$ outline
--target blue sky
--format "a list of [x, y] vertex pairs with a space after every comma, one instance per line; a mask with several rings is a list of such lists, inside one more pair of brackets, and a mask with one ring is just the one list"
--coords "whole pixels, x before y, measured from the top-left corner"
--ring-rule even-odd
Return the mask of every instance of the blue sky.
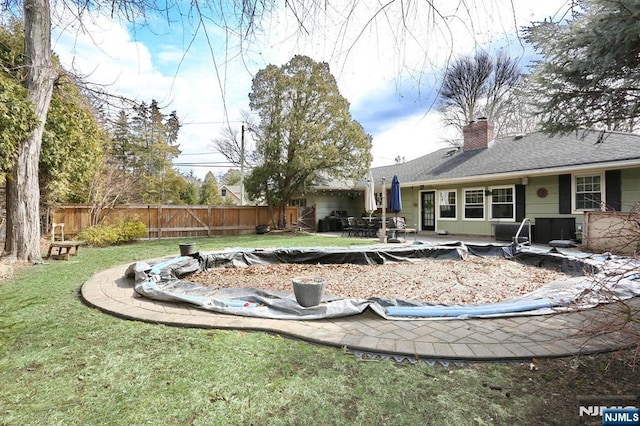
[[[440, 76], [448, 60], [458, 55], [471, 55], [478, 48], [493, 50], [503, 48], [517, 56], [527, 54], [516, 34], [518, 29], [534, 21], [558, 15], [568, 7], [566, 0], [531, 2], [527, 0], [468, 0], [454, 3], [458, 8], [452, 9], [450, 0], [435, 1], [443, 16], [435, 15], [425, 2], [393, 2], [377, 20], [370, 21], [373, 1], [359, 0], [354, 10], [346, 9], [347, 1], [332, 2], [338, 7], [317, 14], [302, 33], [289, 8], [275, 8], [261, 23], [263, 31], [239, 47], [240, 39], [210, 22], [197, 30], [193, 15], [172, 13], [170, 23], [159, 17], [144, 26], [125, 23], [97, 14], [83, 20], [84, 30], [79, 32], [77, 23], [70, 19], [65, 26], [61, 10], [54, 20], [53, 45], [63, 64], [88, 75], [90, 80], [107, 84], [110, 91], [147, 102], [154, 98], [167, 107], [165, 112], [176, 110], [183, 123], [179, 139], [182, 152], [179, 162], [209, 162], [212, 167], [179, 167], [183, 171], [192, 170], [201, 177], [209, 170], [219, 174], [225, 169], [214, 165], [225, 160], [213, 152], [213, 142], [225, 124], [240, 127], [241, 111], [248, 111], [248, 95], [253, 75], [268, 64], [282, 65], [296, 54], [305, 54], [318, 61], [328, 61], [342, 94], [350, 101], [352, 114], [373, 137], [373, 166], [392, 164], [396, 155], [411, 159], [447, 145], [443, 141], [455, 135], [443, 128], [440, 118], [433, 108]], [[404, 26], [400, 26], [403, 4], [416, 8], [405, 12]]]

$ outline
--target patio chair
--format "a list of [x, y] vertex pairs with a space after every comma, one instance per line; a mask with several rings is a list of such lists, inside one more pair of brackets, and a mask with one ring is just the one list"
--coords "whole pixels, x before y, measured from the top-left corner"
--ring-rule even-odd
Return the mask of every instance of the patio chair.
[[399, 240], [401, 233], [404, 238], [405, 236], [404, 223], [404, 219], [399, 217], [388, 217], [387, 220], [387, 235], [390, 240]]
[[389, 227], [393, 232], [392, 238], [398, 239], [402, 234], [402, 238], [406, 238], [407, 233], [414, 233], [417, 240], [417, 229], [413, 228], [406, 228], [406, 222], [404, 217], [392, 217], [389, 221]]
[[370, 219], [366, 218], [363, 220], [364, 228], [364, 236], [371, 237], [376, 237], [380, 226], [380, 221], [379, 219], [374, 217]]
[[342, 217], [340, 218], [339, 219], [341, 224], [342, 232], [341, 236], [344, 237], [346, 233], [347, 236], [351, 236], [352, 228], [350, 223], [349, 218]]
[[350, 230], [349, 236], [362, 236], [363, 230], [362, 224], [358, 222], [358, 220], [354, 217], [348, 217], [348, 221]]
[[[63, 223], [51, 223], [51, 242], [58, 241], [63, 241], [65, 240], [64, 233], [64, 228], [65, 224]], [[58, 236], [56, 230], [59, 229], [59, 234]]]

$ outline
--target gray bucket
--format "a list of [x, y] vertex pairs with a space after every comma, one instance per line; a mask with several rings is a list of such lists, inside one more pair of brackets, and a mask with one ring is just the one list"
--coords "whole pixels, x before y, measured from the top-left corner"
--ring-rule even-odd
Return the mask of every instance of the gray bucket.
[[183, 243], [179, 244], [180, 251], [180, 255], [183, 256], [187, 256], [195, 253], [195, 243]]
[[322, 299], [327, 281], [320, 277], [297, 277], [292, 280], [293, 284], [294, 294], [298, 303], [304, 307], [311, 307], [319, 305]]

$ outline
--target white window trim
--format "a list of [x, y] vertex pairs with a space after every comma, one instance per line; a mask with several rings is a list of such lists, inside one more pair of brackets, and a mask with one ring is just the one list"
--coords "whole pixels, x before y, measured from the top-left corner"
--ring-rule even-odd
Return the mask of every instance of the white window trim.
[[[437, 220], [448, 221], [457, 221], [458, 219], [457, 215], [458, 211], [459, 198], [457, 189], [443, 189], [441, 190], [436, 190], [436, 214]], [[440, 194], [443, 192], [454, 192], [456, 201], [454, 212], [454, 217], [440, 217]]]
[[[463, 216], [463, 220], [468, 221], [486, 221], [486, 216], [487, 208], [486, 204], [487, 197], [485, 193], [485, 187], [475, 187], [473, 188], [463, 188], [462, 190]], [[482, 191], [482, 200], [483, 214], [481, 218], [466, 218], [466, 207], [467, 206], [466, 199], [466, 191], [475, 191], [477, 190]], [[478, 206], [478, 204], [469, 204], [473, 206]]]
[[571, 198], [572, 196], [571, 205], [573, 214], [580, 214], [586, 211], [597, 211], [601, 208], [591, 209], [577, 209], [576, 204], [577, 200], [576, 199], [576, 177], [595, 176], [600, 176], [601, 187], [600, 191], [601, 195], [601, 200], [606, 206], [606, 189], [605, 172], [591, 172], [593, 173], [588, 173], [572, 174], [571, 187]]
[[516, 208], [516, 196], [515, 185], [502, 185], [498, 186], [487, 187], [490, 192], [497, 189], [511, 188], [512, 192], [512, 218], [494, 218], [493, 215], [493, 208], [492, 210], [493, 202], [493, 195], [489, 195], [487, 205], [489, 212], [489, 217], [491, 221], [515, 222]]

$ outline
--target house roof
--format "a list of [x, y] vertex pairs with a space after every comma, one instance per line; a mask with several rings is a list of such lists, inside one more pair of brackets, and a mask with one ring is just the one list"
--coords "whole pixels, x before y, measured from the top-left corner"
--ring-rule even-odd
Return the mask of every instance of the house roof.
[[337, 178], [330, 176], [326, 173], [319, 173], [313, 186], [314, 190], [350, 190], [357, 186], [357, 181], [349, 180], [350, 179]]
[[239, 199], [240, 197], [239, 195], [241, 191], [241, 189], [240, 185], [228, 185], [224, 184], [220, 186], [220, 190], [225, 189], [228, 191], [237, 198]]
[[465, 151], [452, 148], [442, 149], [402, 164], [380, 167], [372, 169], [373, 178], [378, 181], [384, 177], [389, 181], [395, 173], [402, 184], [419, 184], [506, 178], [511, 177], [562, 173], [601, 166], [640, 165], [640, 135], [618, 132], [583, 131], [576, 134], [561, 136], [553, 136], [540, 132], [517, 136], [498, 138], [484, 148]]

